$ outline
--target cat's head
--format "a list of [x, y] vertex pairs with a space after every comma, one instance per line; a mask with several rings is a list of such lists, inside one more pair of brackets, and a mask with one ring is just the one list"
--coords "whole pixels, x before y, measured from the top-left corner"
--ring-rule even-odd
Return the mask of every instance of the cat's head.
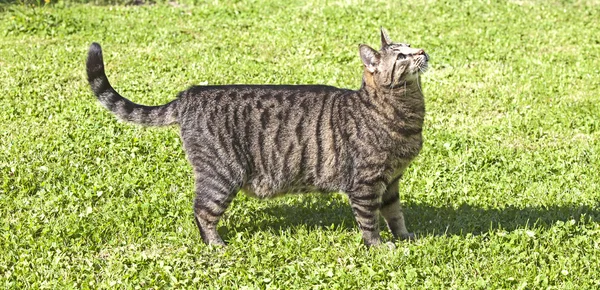
[[392, 88], [418, 79], [419, 74], [425, 72], [428, 66], [429, 56], [425, 53], [423, 49], [412, 48], [409, 44], [392, 42], [386, 30], [382, 26], [381, 31], [381, 49], [378, 51], [362, 43], [359, 48], [361, 59], [365, 68], [365, 77], [368, 77], [370, 82], [372, 81], [374, 86], [384, 88]]

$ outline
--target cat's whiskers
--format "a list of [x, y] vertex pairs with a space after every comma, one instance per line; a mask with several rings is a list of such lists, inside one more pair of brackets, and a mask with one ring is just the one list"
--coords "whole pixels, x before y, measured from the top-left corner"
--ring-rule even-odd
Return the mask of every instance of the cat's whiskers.
[[417, 74], [417, 86], [420, 92], [423, 93], [420, 82], [420, 76], [418, 71]]

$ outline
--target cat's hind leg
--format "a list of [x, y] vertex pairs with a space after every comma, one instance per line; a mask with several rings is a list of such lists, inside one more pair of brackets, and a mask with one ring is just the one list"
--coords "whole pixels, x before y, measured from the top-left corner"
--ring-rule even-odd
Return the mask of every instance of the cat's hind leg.
[[226, 245], [217, 232], [217, 225], [220, 219], [241, 187], [242, 182], [240, 174], [233, 169], [233, 165], [218, 159], [199, 152], [194, 152], [188, 156], [194, 169], [195, 178], [194, 218], [203, 241], [207, 244], [218, 245]]
[[239, 188], [230, 180], [226, 179], [220, 175], [215, 173], [198, 172], [196, 175], [196, 189], [194, 201], [194, 218], [202, 239], [206, 244], [213, 245], [220, 245], [224, 246], [225, 244], [217, 231], [217, 225], [220, 219], [235, 196]]

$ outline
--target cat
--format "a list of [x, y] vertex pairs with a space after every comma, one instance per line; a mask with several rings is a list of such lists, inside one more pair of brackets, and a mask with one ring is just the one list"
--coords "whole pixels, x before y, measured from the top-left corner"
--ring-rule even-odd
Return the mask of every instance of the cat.
[[422, 147], [422, 129], [425, 112], [424, 99], [420, 85], [420, 76], [428, 67], [429, 56], [421, 49], [412, 48], [409, 44], [392, 42], [385, 28], [380, 28], [381, 46], [379, 51], [363, 44], [358, 47], [363, 66], [362, 86], [357, 91], [322, 85], [243, 85], [193, 86], [179, 93], [175, 100], [159, 106], [145, 106], [134, 103], [118, 94], [110, 84], [105, 73], [101, 47], [96, 42], [90, 45], [86, 65], [89, 84], [100, 103], [120, 119], [141, 125], [160, 126], [179, 124], [182, 144], [195, 175], [194, 219], [205, 244], [225, 245], [216, 228], [219, 220], [239, 190], [262, 199], [293, 192], [343, 192], [347, 195], [365, 244], [369, 246], [382, 244], [378, 219], [381, 213], [395, 239], [413, 239], [415, 234], [408, 233], [399, 200], [398, 182], [407, 166], [419, 153]]

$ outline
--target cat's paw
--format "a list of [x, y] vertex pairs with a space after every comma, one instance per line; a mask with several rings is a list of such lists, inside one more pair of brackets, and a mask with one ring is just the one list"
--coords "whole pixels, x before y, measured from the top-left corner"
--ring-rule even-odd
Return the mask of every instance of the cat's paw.
[[368, 245], [367, 247], [370, 249], [379, 251], [380, 250], [394, 250], [396, 249], [396, 245], [391, 241], [387, 241], [389, 242], [382, 242], [375, 244]]
[[386, 247], [390, 250], [394, 250], [396, 249], [396, 245], [392, 242], [390, 241], [388, 242], [387, 242], [384, 244], [382, 245], [388, 246]]
[[416, 237], [414, 233], [408, 233], [400, 235], [400, 240], [407, 241], [412, 241], [416, 240]]

